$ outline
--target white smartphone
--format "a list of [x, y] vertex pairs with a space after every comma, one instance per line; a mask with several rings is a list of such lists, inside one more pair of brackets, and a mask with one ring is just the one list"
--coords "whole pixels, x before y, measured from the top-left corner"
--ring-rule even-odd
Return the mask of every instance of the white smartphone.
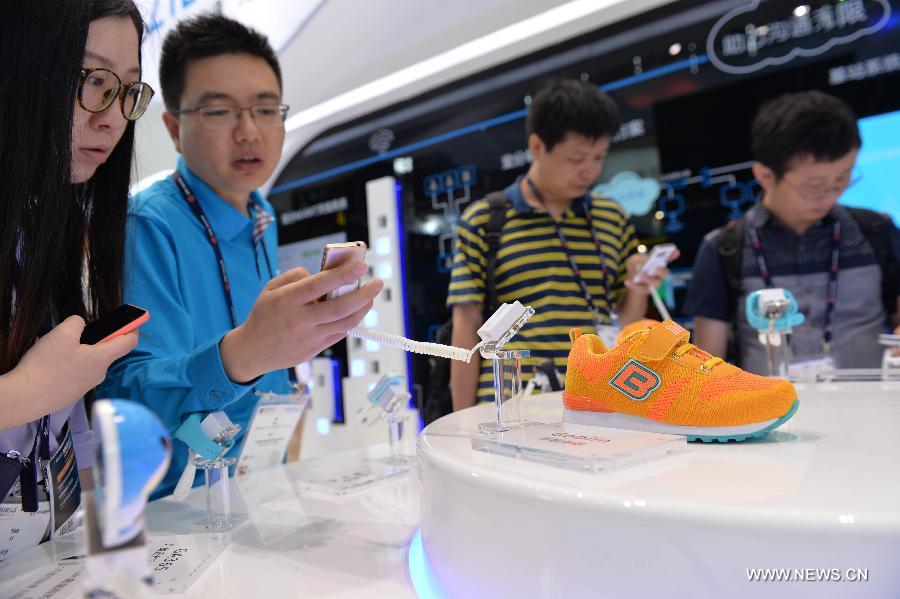
[[635, 282], [640, 283], [645, 276], [650, 276], [658, 269], [664, 267], [668, 264], [670, 256], [677, 251], [677, 245], [670, 243], [657, 245], [653, 247], [647, 261], [635, 277]]
[[[321, 266], [322, 273], [326, 270], [338, 267], [348, 263], [357, 262], [364, 262], [367, 248], [366, 243], [359, 241], [354, 242], [338, 243], [327, 244], [324, 249]], [[342, 286], [321, 297], [319, 301], [324, 301], [328, 299], [333, 299], [354, 291], [360, 287], [360, 279], [354, 283]]]

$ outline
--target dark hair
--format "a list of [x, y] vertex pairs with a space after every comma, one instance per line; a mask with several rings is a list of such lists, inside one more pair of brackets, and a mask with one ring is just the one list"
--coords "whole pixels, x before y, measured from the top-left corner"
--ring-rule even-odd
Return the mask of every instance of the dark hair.
[[129, 122], [116, 148], [86, 183], [72, 184], [72, 133], [76, 97], [90, 22], [107, 16], [130, 17], [142, 39], [143, 25], [142, 17], [131, 0], [31, 0], [27, 2], [4, 2], [0, 11], [0, 84], [0, 173], [0, 259], [4, 266], [0, 270], [0, 374], [13, 369], [34, 341], [52, 309], [60, 319], [76, 314], [91, 320], [121, 304], [126, 215], [133, 153], [134, 124]]
[[216, 13], [205, 13], [181, 22], [166, 37], [163, 44], [160, 61], [160, 81], [163, 98], [168, 111], [173, 112], [180, 108], [180, 102], [185, 86], [185, 72], [190, 61], [228, 54], [245, 54], [264, 59], [275, 73], [280, 88], [282, 84], [281, 70], [274, 51], [265, 36], [237, 21]]
[[576, 80], [560, 80], [543, 87], [532, 99], [526, 121], [527, 134], [536, 134], [542, 141], [549, 152], [555, 145], [563, 140], [568, 133], [574, 133], [592, 140], [613, 136], [621, 126], [619, 110], [611, 98], [594, 85]]
[[792, 160], [809, 155], [816, 161], [830, 162], [841, 158], [861, 145], [856, 115], [844, 101], [819, 91], [806, 91], [797, 93], [785, 94], [762, 106], [752, 125], [752, 150], [754, 159], [773, 170], [779, 179], [788, 169]]

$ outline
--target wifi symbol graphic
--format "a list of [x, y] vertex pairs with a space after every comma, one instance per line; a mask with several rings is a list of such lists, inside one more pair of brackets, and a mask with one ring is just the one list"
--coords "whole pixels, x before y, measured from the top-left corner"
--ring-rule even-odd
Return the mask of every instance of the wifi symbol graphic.
[[368, 147], [374, 152], [378, 154], [383, 154], [389, 151], [391, 145], [395, 139], [394, 133], [389, 129], [382, 128], [374, 132], [370, 137], [368, 141]]

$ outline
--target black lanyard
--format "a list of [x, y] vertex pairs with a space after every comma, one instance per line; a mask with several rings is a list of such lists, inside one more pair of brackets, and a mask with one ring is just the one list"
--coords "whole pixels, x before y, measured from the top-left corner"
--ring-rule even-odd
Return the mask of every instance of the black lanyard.
[[40, 420], [28, 463], [24, 466], [20, 474], [20, 483], [22, 498], [22, 508], [24, 512], [37, 512], [39, 507], [38, 489], [39, 473], [43, 462], [50, 459], [49, 440], [49, 416], [43, 416]]
[[[590, 233], [596, 247], [601, 264], [608, 319], [613, 322], [617, 319], [613, 307], [610, 289], [610, 270], [607, 265], [606, 254], [593, 226], [593, 217], [591, 209], [591, 203], [587, 197], [583, 197], [584, 217], [587, 222]], [[562, 230], [561, 221], [550, 216], [554, 223], [557, 235], [575, 277], [582, 290], [583, 295], [591, 311], [597, 314], [597, 309], [594, 304], [593, 298], [585, 281], [581, 276], [581, 270], [571, 252], [569, 244]], [[535, 197], [546, 206], [543, 195], [527, 174], [525, 179]]]
[[[831, 258], [829, 270], [829, 282], [827, 290], [823, 348], [826, 355], [830, 353], [833, 336], [833, 319], [837, 296], [837, 289], [841, 235], [840, 221], [835, 217], [831, 242]], [[752, 247], [765, 285], [769, 288], [774, 287], [764, 255], [757, 228], [752, 226], [747, 228], [751, 237]]]
[[[238, 326], [231, 288], [218, 239], [209, 221], [196, 197], [192, 192], [181, 174], [177, 170], [172, 176], [193, 213], [205, 230], [208, 241], [214, 252], [219, 268], [220, 276], [225, 299], [231, 319], [232, 329]], [[290, 382], [296, 382], [296, 375], [293, 368], [287, 368], [287, 372]], [[271, 278], [273, 274], [264, 245], [263, 252], [266, 256], [266, 263]], [[259, 272], [257, 262], [257, 272]]]

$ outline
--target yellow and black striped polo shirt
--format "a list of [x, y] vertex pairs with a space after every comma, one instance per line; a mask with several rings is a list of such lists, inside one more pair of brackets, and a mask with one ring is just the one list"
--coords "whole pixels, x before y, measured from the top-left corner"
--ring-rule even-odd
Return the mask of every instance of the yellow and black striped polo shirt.
[[[506, 348], [531, 350], [531, 357], [523, 360], [523, 379], [530, 379], [532, 366], [550, 357], [563, 374], [570, 345], [569, 330], [579, 326], [587, 332], [594, 330], [593, 309], [606, 316], [623, 293], [626, 276], [625, 260], [636, 251], [638, 245], [633, 226], [616, 201], [596, 195], [586, 195], [584, 201], [577, 199], [558, 221], [591, 296], [593, 311], [589, 306], [560, 241], [553, 218], [547, 213], [534, 208], [527, 203], [519, 187], [520, 178], [504, 192], [510, 203], [501, 233], [495, 273], [497, 298], [500, 303], [518, 301], [535, 309], [535, 314]], [[488, 245], [484, 231], [491, 216], [487, 200], [479, 200], [471, 204], [461, 216], [447, 301], [448, 306], [466, 303], [484, 304]], [[478, 401], [494, 399], [491, 363], [483, 359], [478, 388]], [[589, 202], [594, 232], [605, 256], [609, 281], [615, 280], [613, 289], [607, 291], [602, 262], [583, 210]]]

